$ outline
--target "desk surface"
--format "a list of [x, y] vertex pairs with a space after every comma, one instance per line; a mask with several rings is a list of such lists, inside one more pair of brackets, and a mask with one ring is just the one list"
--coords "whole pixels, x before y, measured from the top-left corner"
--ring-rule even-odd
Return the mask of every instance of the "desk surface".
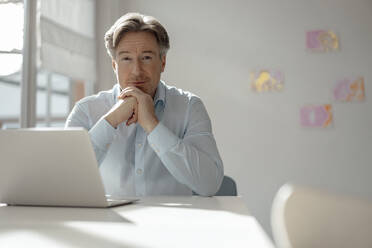
[[203, 197], [194, 196], [190, 197], [146, 197], [134, 204], [107, 209], [77, 208], [37, 207], [5, 206], [0, 207], [0, 247], [150, 247], [274, 247], [270, 240], [254, 217], [250, 215], [241, 198], [237, 197]]

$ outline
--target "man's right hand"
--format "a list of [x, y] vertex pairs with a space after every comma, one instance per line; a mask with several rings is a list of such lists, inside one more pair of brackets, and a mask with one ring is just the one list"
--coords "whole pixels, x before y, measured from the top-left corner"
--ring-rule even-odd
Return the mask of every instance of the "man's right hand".
[[135, 97], [127, 97], [124, 99], [119, 99], [118, 101], [110, 110], [104, 117], [110, 124], [112, 126], [117, 129], [117, 126], [123, 122], [127, 121], [127, 125], [129, 125], [134, 122], [132, 121], [128, 121], [128, 119], [132, 120], [136, 120], [136, 117], [133, 115], [136, 115], [137, 101]]

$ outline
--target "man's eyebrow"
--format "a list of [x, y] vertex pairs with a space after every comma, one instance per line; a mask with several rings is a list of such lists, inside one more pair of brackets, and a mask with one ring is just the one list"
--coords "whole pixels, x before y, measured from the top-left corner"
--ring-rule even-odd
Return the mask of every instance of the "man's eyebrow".
[[[120, 51], [118, 54], [118, 55], [125, 54], [130, 54], [130, 52], [125, 50], [124, 51]], [[156, 54], [154, 51], [150, 50], [144, 50], [146, 51], [142, 51], [142, 53], [147, 53]]]
[[117, 54], [119, 55], [124, 54], [129, 54], [131, 52], [127, 51], [121, 51]]
[[149, 53], [156, 54], [154, 51], [150, 50], [146, 50], [141, 53]]

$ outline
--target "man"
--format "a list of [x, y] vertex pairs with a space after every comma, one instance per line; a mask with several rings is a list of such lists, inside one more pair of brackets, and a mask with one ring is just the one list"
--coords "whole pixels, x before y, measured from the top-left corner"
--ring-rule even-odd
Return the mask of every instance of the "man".
[[105, 34], [105, 44], [112, 61], [112, 66], [118, 82], [111, 91], [106, 91], [84, 98], [77, 103], [67, 119], [65, 127], [81, 126], [88, 130], [96, 155], [107, 194], [125, 196], [162, 195], [191, 195], [193, 191], [199, 195], [210, 196], [215, 194], [219, 188], [223, 178], [223, 165], [212, 133], [210, 120], [202, 101], [196, 96], [188, 92], [167, 85], [159, 79], [166, 65], [166, 54], [169, 47], [169, 39], [166, 30], [155, 18], [135, 13], [129, 13], [119, 18], [116, 22]]

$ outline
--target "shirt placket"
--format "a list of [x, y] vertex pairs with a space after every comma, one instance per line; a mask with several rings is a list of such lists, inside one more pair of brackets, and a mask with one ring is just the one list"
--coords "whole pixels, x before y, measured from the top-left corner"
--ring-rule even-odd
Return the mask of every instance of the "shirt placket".
[[135, 144], [135, 169], [134, 173], [135, 177], [135, 181], [136, 195], [138, 196], [142, 196], [146, 195], [146, 191], [145, 170], [144, 164], [145, 158], [144, 154], [145, 138], [146, 136], [144, 131], [141, 126], [137, 124]]

